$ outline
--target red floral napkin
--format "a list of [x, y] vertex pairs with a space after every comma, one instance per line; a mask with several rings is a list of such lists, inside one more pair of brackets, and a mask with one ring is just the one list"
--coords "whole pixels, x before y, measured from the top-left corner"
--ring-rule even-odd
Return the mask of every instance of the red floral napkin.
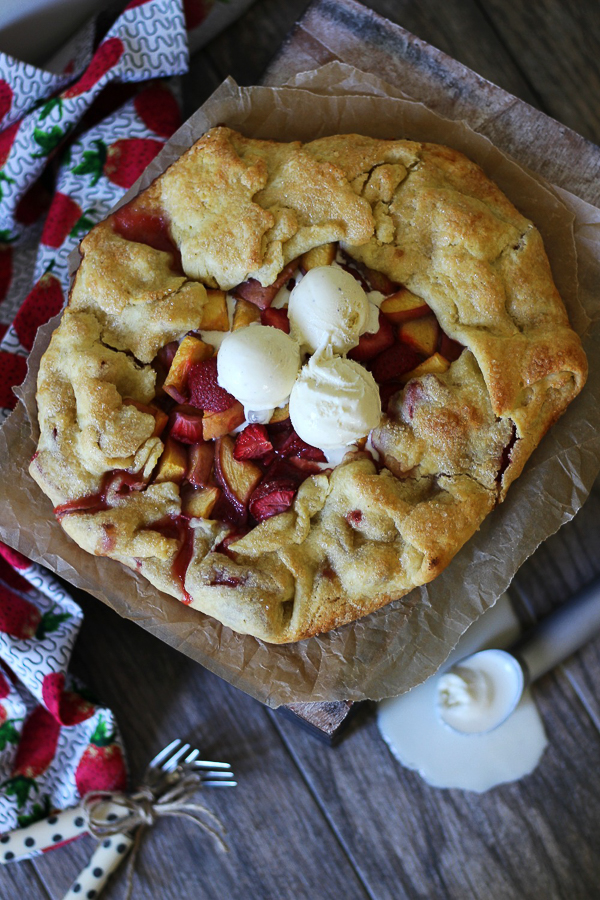
[[[215, 0], [131, 0], [107, 31], [102, 29], [103, 16], [88, 24], [57, 56], [58, 62], [45, 71], [0, 54], [0, 423], [17, 403], [11, 387], [21, 383], [37, 328], [62, 309], [68, 289], [68, 255], [85, 233], [106, 216], [181, 123], [175, 76], [188, 71], [188, 36], [198, 47], [204, 26], [211, 36], [250, 4], [247, 0], [229, 0], [218, 12], [216, 24], [203, 21]], [[50, 573], [0, 543], [0, 833], [46, 817], [53, 811], [76, 805], [89, 789], [118, 790], [126, 786], [125, 759], [114, 717], [67, 673], [71, 652], [83, 616], [77, 604]]]

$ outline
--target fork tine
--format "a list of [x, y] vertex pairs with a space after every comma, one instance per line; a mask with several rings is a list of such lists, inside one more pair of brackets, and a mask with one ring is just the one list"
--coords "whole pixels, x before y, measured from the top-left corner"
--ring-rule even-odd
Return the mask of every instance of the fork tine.
[[221, 780], [219, 781], [207, 780], [202, 782], [204, 787], [233, 787], [237, 786], [237, 781], [225, 781]]
[[164, 760], [168, 758], [175, 749], [181, 744], [181, 740], [178, 738], [171, 742], [168, 746], [164, 747], [149, 763], [149, 767], [155, 767], [160, 765]]
[[202, 771], [200, 777], [202, 782], [208, 779], [225, 780], [230, 780], [234, 778], [234, 773], [230, 771], [226, 772], [222, 771]]
[[200, 752], [198, 749], [194, 749], [184, 760], [184, 764], [189, 764], [195, 761], [200, 754]]
[[223, 762], [204, 760], [194, 760], [193, 767], [201, 769], [205, 769], [209, 768], [212, 769], [231, 770], [231, 766], [229, 763]]
[[189, 743], [185, 743], [168, 759], [163, 763], [162, 768], [165, 771], [171, 771], [176, 768], [182, 757], [189, 751], [191, 746]]

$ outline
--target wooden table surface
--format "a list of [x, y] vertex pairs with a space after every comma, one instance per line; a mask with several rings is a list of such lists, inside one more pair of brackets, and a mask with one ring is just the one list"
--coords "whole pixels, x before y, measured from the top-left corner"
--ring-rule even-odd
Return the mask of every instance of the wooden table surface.
[[[193, 739], [208, 757], [232, 761], [240, 782], [237, 790], [206, 793], [204, 799], [227, 825], [230, 854], [220, 855], [200, 832], [175, 820], [161, 821], [143, 846], [136, 869], [133, 897], [161, 900], [285, 900], [289, 898], [366, 898], [532, 900], [600, 898], [600, 639], [593, 642], [569, 662], [537, 684], [535, 694], [551, 742], [537, 770], [519, 783], [499, 787], [483, 795], [429, 788], [417, 775], [396, 763], [378, 733], [372, 708], [363, 704], [338, 747], [331, 749], [276, 712], [270, 711], [87, 596], [78, 595], [86, 616], [75, 654], [74, 669], [117, 715], [129, 753], [134, 778], [140, 774], [149, 756], [175, 735]], [[595, 1], [571, 3], [559, 0], [370, 0], [366, 5], [592, 141], [600, 144], [600, 5]], [[229, 74], [244, 85], [258, 82], [289, 30], [305, 11], [308, 0], [258, 0], [250, 11], [194, 58], [184, 89], [189, 113]], [[581, 512], [523, 566], [511, 588], [524, 619], [532, 621], [600, 572], [600, 488], [598, 484]], [[35, 900], [60, 899], [92, 850], [93, 840], [86, 838], [36, 861], [0, 869], [0, 898]], [[123, 896], [123, 874], [105, 893], [107, 900]]]

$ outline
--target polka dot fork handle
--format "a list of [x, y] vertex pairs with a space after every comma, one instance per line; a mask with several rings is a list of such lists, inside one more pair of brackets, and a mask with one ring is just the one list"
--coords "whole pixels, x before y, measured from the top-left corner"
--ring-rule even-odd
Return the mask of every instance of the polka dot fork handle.
[[66, 900], [93, 900], [99, 896], [106, 882], [127, 854], [133, 843], [133, 839], [130, 834], [124, 833], [104, 838], [98, 845], [88, 864], [81, 872], [63, 899]]
[[5, 834], [0, 837], [0, 863], [7, 863], [34, 857], [56, 847], [74, 840], [87, 832], [87, 821], [82, 807], [76, 807], [54, 814], [43, 820], [38, 821], [26, 827]]

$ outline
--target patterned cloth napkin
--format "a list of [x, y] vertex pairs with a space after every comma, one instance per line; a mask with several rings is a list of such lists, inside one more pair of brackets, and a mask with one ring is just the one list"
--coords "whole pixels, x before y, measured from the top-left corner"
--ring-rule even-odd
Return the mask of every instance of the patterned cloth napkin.
[[[21, 383], [37, 329], [62, 308], [68, 289], [68, 255], [85, 233], [106, 216], [181, 123], [176, 78], [188, 68], [188, 39], [194, 48], [201, 45], [203, 29], [210, 38], [249, 5], [249, 0], [216, 0], [186, 0], [131, 0], [106, 30], [106, 15], [98, 16], [67, 44], [44, 71], [0, 52], [0, 422], [17, 403], [11, 387]], [[0, 833], [34, 822], [54, 811], [76, 805], [89, 789], [118, 790], [127, 786], [124, 753], [112, 711], [104, 708], [66, 671], [83, 613], [51, 573], [0, 543]]]

